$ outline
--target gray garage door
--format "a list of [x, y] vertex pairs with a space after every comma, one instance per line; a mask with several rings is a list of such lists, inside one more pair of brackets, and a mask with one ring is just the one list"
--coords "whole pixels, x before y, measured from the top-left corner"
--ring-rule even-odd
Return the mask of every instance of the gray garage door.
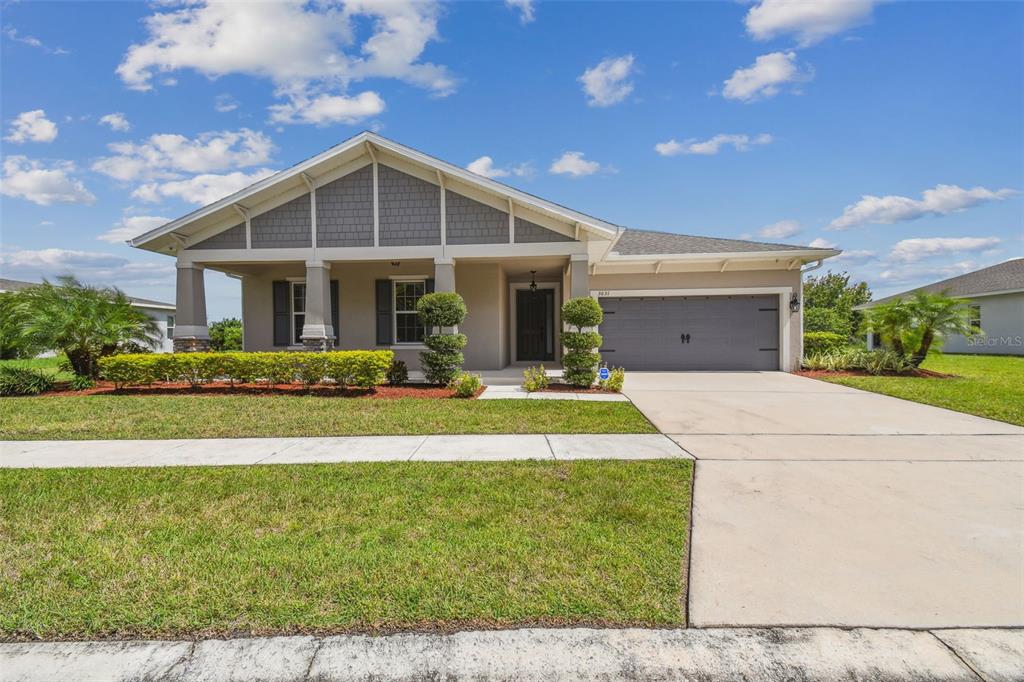
[[777, 370], [779, 366], [778, 295], [757, 296], [643, 297], [608, 297], [598, 299], [606, 315], [599, 330], [603, 337], [602, 354], [609, 365], [623, 367], [628, 370]]

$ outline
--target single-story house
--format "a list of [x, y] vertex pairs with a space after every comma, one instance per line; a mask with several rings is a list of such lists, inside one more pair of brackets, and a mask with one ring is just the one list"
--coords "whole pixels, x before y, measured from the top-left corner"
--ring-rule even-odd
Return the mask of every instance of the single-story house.
[[559, 363], [560, 304], [571, 297], [596, 296], [606, 313], [601, 351], [610, 364], [638, 370], [708, 369], [787, 370], [798, 366], [801, 355], [801, 267], [837, 254], [836, 250], [628, 229], [537, 197], [371, 133], [366, 131], [316, 156], [129, 241], [131, 245], [177, 259], [177, 325], [174, 342], [177, 350], [203, 349], [208, 343], [203, 271], [209, 269], [240, 277], [245, 350], [389, 348], [415, 369], [424, 333], [414, 309], [418, 298], [429, 291], [456, 291], [464, 297], [470, 314], [460, 328], [470, 339], [465, 351], [467, 370], [495, 370], [513, 364]]
[[[856, 308], [863, 310], [901, 298], [905, 298], [917, 291], [936, 293], [943, 292], [951, 296], [968, 299], [971, 313], [971, 324], [982, 333], [977, 336], [967, 337], [959, 335], [948, 336], [944, 341], [943, 352], [948, 353], [1024, 355], [1024, 258], [1018, 257], [995, 265], [870, 302]], [[868, 341], [869, 347], [876, 347], [876, 340], [870, 335]]]
[[[172, 343], [175, 325], [175, 304], [134, 297], [128, 297], [132, 306], [137, 308], [144, 312], [156, 322], [159, 332], [159, 338], [155, 339], [156, 343], [154, 347], [154, 352], [173, 352], [174, 348]], [[39, 284], [30, 282], [0, 278], [0, 293], [11, 291], [18, 291]]]

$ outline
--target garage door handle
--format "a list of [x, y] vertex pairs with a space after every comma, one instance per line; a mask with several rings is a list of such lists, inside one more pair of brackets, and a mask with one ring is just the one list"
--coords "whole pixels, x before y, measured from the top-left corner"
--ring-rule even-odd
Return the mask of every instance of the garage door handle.
[[680, 335], [680, 339], [681, 343], [687, 344], [690, 343], [690, 335], [685, 333]]

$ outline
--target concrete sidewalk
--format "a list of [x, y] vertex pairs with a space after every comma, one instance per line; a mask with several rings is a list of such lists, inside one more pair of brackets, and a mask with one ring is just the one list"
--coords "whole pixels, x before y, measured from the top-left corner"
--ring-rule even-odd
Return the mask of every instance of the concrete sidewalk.
[[816, 628], [749, 628], [664, 630], [579, 628], [463, 632], [449, 635], [403, 634], [387, 636], [281, 637], [189, 642], [67, 642], [0, 644], [0, 679], [4, 682], [160, 680], [164, 682], [220, 681], [261, 682], [440, 679], [451, 680], [608, 680], [687, 679], [711, 682], [722, 680], [871, 680], [993, 681], [1021, 679], [1021, 662], [1024, 658], [1024, 630], [964, 630], [930, 631]]
[[0, 441], [0, 468], [193, 466], [388, 461], [485, 461], [531, 459], [561, 460], [578, 459], [643, 459], [692, 458], [678, 444], [662, 434], [540, 434], [530, 435], [357, 436], [353, 437], [71, 441]]

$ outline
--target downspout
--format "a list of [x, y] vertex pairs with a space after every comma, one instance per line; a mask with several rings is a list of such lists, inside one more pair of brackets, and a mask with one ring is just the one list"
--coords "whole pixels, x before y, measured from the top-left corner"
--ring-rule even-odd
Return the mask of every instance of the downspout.
[[808, 268], [801, 268], [800, 273], [800, 283], [799, 292], [800, 312], [798, 329], [799, 343], [799, 356], [802, 361], [804, 355], [803, 338], [803, 317], [804, 295], [803, 290], [804, 278], [804, 274], [814, 271], [822, 267], [825, 259], [819, 259], [816, 264]]

